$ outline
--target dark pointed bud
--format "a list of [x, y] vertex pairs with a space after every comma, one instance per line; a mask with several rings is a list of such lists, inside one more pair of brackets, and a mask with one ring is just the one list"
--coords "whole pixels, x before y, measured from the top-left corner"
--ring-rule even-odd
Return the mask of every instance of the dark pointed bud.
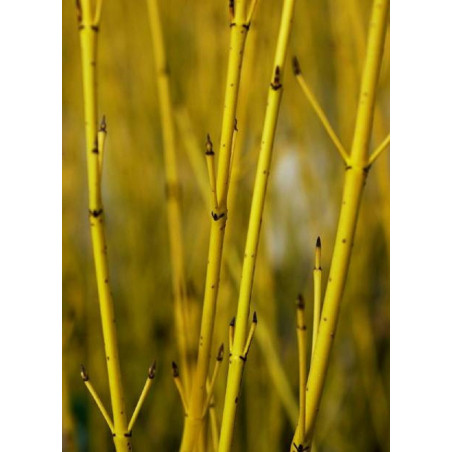
[[213, 146], [211, 139], [209, 134], [207, 134], [206, 146], [206, 150], [205, 154], [208, 155], [214, 155]]
[[235, 317], [233, 317], [229, 325], [232, 327], [236, 326], [235, 325]]
[[230, 19], [233, 20], [234, 18], [235, 13], [235, 9], [234, 0], [229, 0], [229, 9]]
[[154, 379], [156, 370], [156, 362], [155, 360], [151, 366], [148, 371], [148, 376], [150, 380]]
[[256, 324], [257, 324], [257, 314], [255, 310], [253, 314], [253, 318], [252, 322]]
[[76, 0], [75, 3], [76, 3], [76, 7], [77, 19], [80, 24], [82, 21], [82, 11], [81, 7], [80, 0]]
[[295, 55], [292, 60], [292, 68], [295, 75], [301, 75], [302, 73], [300, 65], [297, 57]]
[[216, 360], [221, 362], [223, 360], [224, 350], [224, 345], [223, 342], [219, 348], [217, 356]]
[[87, 381], [89, 380], [89, 376], [83, 364], [81, 366], [81, 378], [84, 380], [82, 381]]
[[276, 85], [280, 83], [280, 77], [281, 73], [279, 65], [278, 67], [277, 65], [275, 69], [274, 82]]
[[103, 114], [100, 126], [100, 131], [104, 132], [105, 134], [107, 131], [107, 127], [105, 114], [104, 116]]
[[304, 297], [303, 298], [302, 294], [298, 294], [297, 299], [297, 308], [303, 310], [305, 308], [305, 304]]
[[321, 241], [320, 237], [317, 237], [316, 243], [316, 247], [319, 248], [321, 248]]
[[173, 360], [172, 364], [173, 378], [177, 378], [179, 375], [179, 370], [177, 365]]

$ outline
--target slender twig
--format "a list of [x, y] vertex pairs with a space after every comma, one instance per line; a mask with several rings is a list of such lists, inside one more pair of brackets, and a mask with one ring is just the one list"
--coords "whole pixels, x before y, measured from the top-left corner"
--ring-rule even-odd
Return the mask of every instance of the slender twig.
[[217, 354], [216, 360], [212, 376], [208, 385], [207, 393], [206, 402], [203, 413], [204, 417], [210, 405], [213, 395], [214, 387], [223, 358], [224, 352], [224, 346], [222, 343]]
[[214, 397], [212, 396], [211, 402], [209, 405], [209, 415], [211, 431], [212, 444], [213, 452], [217, 452], [218, 450], [219, 435], [218, 428], [218, 421]]
[[114, 432], [114, 426], [110, 416], [107, 411], [99, 396], [95, 390], [89, 378], [89, 376], [84, 366], [82, 364], [81, 369], [81, 377], [83, 381], [89, 392], [94, 400], [112, 433]]
[[107, 133], [107, 127], [105, 115], [102, 118], [100, 126], [98, 132], [98, 150], [99, 172], [99, 176], [102, 181], [103, 168], [105, 148], [105, 144]]
[[349, 159], [347, 152], [341, 142], [330, 123], [327, 117], [311, 89], [309, 87], [302, 74], [297, 57], [293, 57], [293, 62], [292, 60], [294, 74], [299, 85], [303, 91], [315, 113], [317, 115], [325, 130], [335, 146], [346, 165]]
[[104, 207], [102, 202], [101, 185], [101, 168], [99, 162], [97, 102], [97, 56], [98, 24], [93, 21], [93, 17], [90, 0], [82, 0], [77, 5], [81, 51], [86, 144], [88, 175], [89, 207], [89, 218], [101, 319], [112, 408], [114, 431], [114, 441], [117, 452], [127, 452], [132, 448], [127, 428], [127, 421], [118, 350], [116, 324], [114, 312], [113, 300], [111, 295], [104, 222]]
[[212, 212], [208, 257], [200, 335], [197, 363], [193, 381], [188, 413], [185, 422], [180, 452], [192, 452], [196, 444], [200, 429], [204, 421], [203, 414], [206, 395], [206, 388], [217, 300], [225, 230], [228, 210], [227, 204], [233, 139], [235, 125], [238, 95], [240, 84], [242, 63], [249, 26], [246, 22], [245, 0], [236, 0], [229, 3], [230, 18], [231, 18], [228, 68], [223, 113], [217, 175], [217, 191], [218, 208], [216, 212]]
[[268, 95], [267, 107], [264, 122], [261, 145], [253, 194], [243, 264], [237, 311], [235, 332], [229, 368], [224, 409], [220, 437], [219, 452], [227, 452], [231, 450], [234, 425], [244, 365], [243, 354], [247, 344], [247, 328], [250, 306], [250, 301], [254, 278], [254, 273], [265, 199], [273, 149], [273, 145], [283, 88], [282, 84], [287, 50], [294, 10], [294, 0], [285, 0], [283, 5], [281, 21], [278, 36], [271, 80]]
[[[260, 328], [256, 331], [256, 339], [260, 349], [264, 351], [263, 356], [265, 360], [270, 377], [281, 400], [283, 406], [294, 428], [296, 427], [297, 421], [297, 401], [291, 389], [290, 383], [282, 364], [280, 356], [275, 347], [275, 341], [271, 339], [271, 335], [266, 323], [265, 318], [260, 318]], [[177, 117], [179, 127], [185, 138], [187, 153], [200, 193], [204, 200], [206, 207], [210, 206], [207, 187], [209, 185], [204, 167], [197, 143], [190, 128], [188, 114], [184, 111], [180, 111]], [[237, 288], [239, 290], [241, 274], [237, 270], [240, 259], [235, 250], [230, 247], [226, 249], [225, 262]], [[235, 326], [235, 316], [231, 321], [229, 328], [229, 350], [232, 350], [232, 345]]]
[[313, 272], [314, 294], [313, 324], [312, 342], [311, 359], [313, 355], [317, 338], [318, 330], [320, 321], [321, 309], [321, 300], [322, 292], [321, 294], [322, 278], [321, 255], [321, 240], [319, 236], [316, 241], [315, 256], [315, 263]]
[[249, 9], [247, 16], [246, 22], [249, 28], [250, 25], [255, 12], [258, 1], [259, 0], [252, 0]]
[[142, 391], [137, 403], [134, 411], [128, 425], [128, 429], [129, 435], [132, 431], [133, 427], [142, 407], [145, 400], [154, 380], [155, 376], [156, 367], [156, 363], [155, 361], [149, 369], [145, 384]]
[[233, 345], [235, 328], [235, 316], [231, 321], [229, 325], [229, 352], [232, 353], [232, 349]]
[[173, 380], [180, 397], [183, 407], [185, 415], [188, 411], [188, 407], [184, 389], [183, 386], [180, 376], [179, 370], [177, 365], [173, 360], [172, 365], [172, 370]]
[[209, 181], [211, 193], [211, 206], [212, 212], [216, 212], [218, 209], [218, 202], [216, 188], [215, 158], [215, 154], [213, 150], [213, 145], [209, 134], [207, 134], [206, 149], [205, 153], [208, 172]]
[[251, 325], [245, 345], [243, 351], [243, 356], [246, 358], [249, 352], [251, 346], [252, 340], [253, 340], [257, 325], [257, 313], [255, 312], [254, 311]]
[[326, 376], [332, 345], [336, 330], [339, 312], [349, 266], [362, 194], [368, 171], [368, 150], [373, 119], [376, 93], [383, 52], [389, 5], [389, 0], [374, 0], [371, 16], [366, 58], [363, 71], [354, 136], [349, 164], [346, 169], [342, 201], [327, 287], [325, 294], [315, 351], [311, 363], [307, 386], [306, 413], [306, 440], [310, 443], [312, 439]]
[[97, 0], [96, 5], [95, 11], [94, 22], [95, 26], [99, 26], [101, 17], [103, 2], [103, 0]]
[[382, 152], [389, 146], [390, 142], [390, 134], [387, 135], [387, 136], [382, 142], [372, 153], [369, 158], [369, 165], [372, 165]]

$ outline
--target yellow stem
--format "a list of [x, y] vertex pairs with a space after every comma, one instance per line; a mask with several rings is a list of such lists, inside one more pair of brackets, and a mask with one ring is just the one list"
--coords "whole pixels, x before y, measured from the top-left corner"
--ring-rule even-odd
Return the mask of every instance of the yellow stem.
[[229, 173], [228, 182], [230, 185], [231, 179], [232, 171], [235, 153], [238, 130], [237, 125], [237, 119], [235, 119], [234, 125], [234, 129], [232, 138], [231, 153], [231, 159], [229, 169]]
[[[293, 395], [289, 381], [282, 365], [280, 357], [276, 349], [274, 342], [270, 337], [270, 332], [266, 324], [265, 319], [261, 317], [260, 322], [260, 326], [256, 333], [256, 339], [263, 354], [269, 373], [279, 397], [290, 421], [294, 428], [296, 427], [298, 414], [297, 404], [296, 399]], [[191, 166], [196, 176], [196, 180], [200, 191], [201, 196], [203, 196], [206, 207], [210, 207], [207, 189], [208, 183], [201, 156], [198, 145], [194, 137], [189, 123], [189, 119], [186, 111], [180, 111], [177, 117], [180, 129], [183, 136]], [[236, 271], [240, 260], [237, 254], [229, 246], [229, 250], [225, 256], [228, 269], [234, 280], [238, 289], [240, 285], [240, 273]], [[235, 326], [235, 316], [231, 322], [229, 328], [229, 349], [231, 353]], [[230, 195], [231, 198], [234, 185], [231, 182]]]
[[131, 443], [128, 435], [126, 414], [118, 353], [117, 338], [113, 301], [110, 290], [108, 262], [104, 223], [104, 211], [102, 203], [97, 128], [97, 44], [98, 26], [92, 20], [91, 4], [89, 0], [82, 0], [81, 4], [79, 30], [81, 49], [82, 72], [84, 99], [84, 107], [89, 199], [89, 217], [101, 318], [107, 364], [107, 368], [112, 406], [114, 430], [114, 441], [117, 452], [126, 452], [131, 450]]
[[311, 360], [313, 355], [315, 347], [318, 331], [320, 321], [321, 309], [321, 289], [322, 279], [321, 256], [321, 241], [319, 236], [316, 243], [315, 258], [315, 264], [313, 272], [314, 294], [314, 301], [313, 324], [312, 345], [311, 356]]
[[258, 1], [259, 0], [252, 0], [247, 16], [246, 22], [248, 25], [249, 26], [254, 15]]
[[162, 129], [167, 205], [167, 221], [169, 234], [172, 284], [174, 303], [176, 330], [176, 337], [184, 382], [184, 386], [188, 388], [191, 380], [187, 353], [188, 345], [188, 319], [187, 292], [185, 275], [184, 252], [182, 233], [180, 197], [180, 184], [177, 166], [177, 158], [175, 140], [175, 130], [168, 71], [168, 64], [166, 56], [158, 0], [148, 0], [148, 9], [153, 51], [154, 62]]
[[369, 159], [369, 165], [372, 165], [382, 152], [389, 146], [390, 142], [390, 134], [388, 134], [386, 138], [383, 141], [375, 150], [371, 155]]
[[388, 13], [389, 0], [374, 0], [370, 25], [366, 58], [362, 78], [355, 130], [349, 165], [346, 169], [342, 202], [328, 282], [325, 295], [321, 318], [314, 355], [311, 363], [307, 387], [306, 416], [306, 440], [311, 441], [314, 432], [315, 424], [325, 381], [331, 349], [336, 329], [340, 306], [350, 261], [351, 249], [353, 244], [361, 197], [368, 170], [368, 148], [372, 125], [378, 76], [381, 65]]
[[114, 426], [110, 416], [107, 411], [99, 396], [95, 390], [83, 365], [81, 367], [81, 376], [83, 381], [89, 392], [93, 398], [100, 411], [112, 433], [114, 433]]
[[257, 325], [257, 317], [256, 312], [254, 312], [253, 317], [252, 323], [248, 334], [247, 340], [244, 347], [242, 356], [246, 358], [249, 352], [252, 341], [254, 337], [255, 332]]
[[196, 444], [200, 429], [203, 422], [203, 413], [206, 395], [206, 384], [209, 366], [213, 329], [214, 325], [225, 230], [227, 215], [227, 202], [232, 146], [242, 65], [245, 44], [249, 26], [246, 22], [244, 0], [236, 0], [233, 6], [230, 36], [229, 56], [220, 146], [217, 179], [218, 210], [212, 213], [207, 267], [197, 364], [193, 381], [188, 413], [186, 418], [180, 452], [192, 452]]
[[235, 325], [235, 316], [231, 321], [229, 325], [229, 352], [232, 353], [233, 343], [234, 339]]
[[180, 376], [179, 371], [177, 364], [174, 361], [172, 362], [173, 380], [180, 397], [183, 407], [185, 415], [188, 411], [188, 407], [184, 389], [183, 386]]
[[103, 0], [97, 0], [97, 1], [95, 12], [94, 23], [97, 27], [99, 25], [101, 17], [103, 2]]
[[129, 434], [131, 434], [133, 427], [142, 407], [143, 404], [152, 385], [155, 375], [156, 365], [155, 361], [149, 369], [147, 378], [144, 386], [133, 413], [128, 425], [128, 430]]
[[218, 211], [218, 202], [216, 188], [215, 160], [215, 154], [213, 150], [213, 146], [209, 134], [207, 135], [206, 150], [205, 154], [208, 172], [209, 181], [211, 193], [211, 205], [212, 211]]
[[105, 144], [107, 133], [107, 127], [106, 123], [105, 116], [103, 116], [100, 127], [98, 133], [98, 158], [99, 166], [100, 180], [102, 180], [103, 168], [104, 158]]
[[215, 403], [214, 397], [213, 396], [211, 402], [209, 405], [209, 414], [211, 431], [212, 445], [213, 452], [217, 452], [218, 450], [219, 435], [218, 428], [218, 422]]
[[320, 104], [306, 82], [303, 76], [297, 59], [294, 56], [293, 63], [293, 69], [296, 76], [296, 80], [303, 91], [309, 102], [311, 106], [321, 122], [328, 135], [332, 141], [339, 153], [344, 162], [347, 164], [349, 158], [345, 149], [330, 123]]
[[240, 288], [232, 353], [230, 357], [225, 401], [219, 445], [219, 452], [227, 452], [231, 449], [235, 419], [244, 364], [243, 354], [246, 343], [246, 334], [250, 303], [261, 224], [273, 148], [273, 144], [283, 87], [282, 83], [288, 43], [290, 34], [294, 8], [294, 0], [285, 0], [284, 2], [275, 55], [272, 78], [269, 89], [268, 98], [255, 183], [252, 200], [245, 250]]
[[206, 402], [203, 414], [204, 417], [210, 405], [213, 394], [214, 386], [218, 375], [219, 369], [223, 360], [224, 350], [224, 346], [225, 345], [221, 344], [220, 348], [219, 348], [215, 364], [213, 373], [207, 388], [207, 393]]
[[300, 294], [297, 301], [297, 336], [299, 359], [299, 415], [297, 427], [290, 450], [292, 450], [292, 446], [294, 446], [296, 451], [303, 450], [304, 446], [305, 430], [306, 396], [307, 364], [306, 335], [305, 306], [303, 298]]

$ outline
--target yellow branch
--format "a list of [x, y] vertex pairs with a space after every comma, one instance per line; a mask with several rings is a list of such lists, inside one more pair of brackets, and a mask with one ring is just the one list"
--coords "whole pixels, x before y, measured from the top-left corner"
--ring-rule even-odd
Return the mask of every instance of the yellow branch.
[[104, 223], [104, 211], [101, 193], [101, 178], [99, 160], [97, 110], [97, 45], [98, 25], [93, 20], [90, 0], [82, 0], [81, 4], [77, 4], [79, 20], [79, 30], [81, 49], [86, 145], [88, 173], [89, 209], [89, 217], [101, 318], [107, 364], [107, 368], [112, 406], [114, 430], [114, 441], [117, 452], [127, 452], [131, 450], [131, 444], [127, 428], [127, 422], [118, 352], [117, 339], [113, 301], [111, 296]]
[[251, 208], [242, 272], [242, 278], [240, 286], [232, 354], [230, 358], [224, 409], [220, 435], [219, 452], [227, 452], [231, 449], [234, 425], [244, 364], [244, 352], [247, 340], [246, 335], [254, 273], [264, 205], [273, 148], [273, 144], [283, 88], [282, 82], [294, 8], [294, 0], [285, 0], [283, 7], [275, 54], [272, 77], [269, 90], [260, 151]]
[[209, 415], [211, 431], [212, 445], [213, 452], [217, 452], [218, 450], [219, 433], [218, 430], [218, 422], [216, 410], [214, 397], [213, 396], [210, 404], [209, 407]]
[[197, 364], [194, 376], [188, 413], [186, 418], [180, 452], [192, 452], [196, 444], [200, 429], [204, 421], [203, 414], [206, 395], [206, 385], [209, 366], [211, 347], [217, 300], [225, 230], [227, 217], [227, 202], [232, 148], [242, 64], [244, 51], [249, 25], [246, 21], [245, 10], [245, 0], [236, 0], [229, 9], [231, 17], [229, 55], [220, 145], [216, 188], [218, 204], [218, 210], [211, 213], [211, 226], [206, 277]]
[[180, 377], [179, 370], [177, 365], [173, 360], [172, 364], [173, 380], [180, 397], [183, 406], [184, 412], [186, 415], [188, 411], [188, 409], [187, 400], [185, 394], [185, 393], [182, 382]]
[[379, 146], [373, 152], [369, 158], [369, 160], [368, 165], [372, 165], [382, 152], [389, 146], [390, 142], [390, 134], [387, 135], [387, 136]]
[[218, 351], [216, 360], [212, 376], [208, 385], [207, 392], [206, 403], [204, 408], [203, 417], [206, 414], [211, 402], [213, 395], [214, 386], [218, 375], [219, 369], [223, 360], [224, 350], [224, 346], [222, 343]]
[[99, 26], [101, 17], [103, 2], [103, 0], [97, 0], [96, 8], [95, 11], [94, 24], [97, 26]]
[[98, 154], [99, 174], [100, 180], [102, 180], [103, 170], [104, 156], [106, 136], [107, 136], [107, 128], [105, 116], [103, 116], [101, 122], [100, 127], [98, 131]]
[[257, 316], [256, 312], [254, 312], [251, 326], [248, 335], [242, 354], [242, 355], [246, 358], [249, 352], [251, 346], [252, 340], [253, 340], [257, 325]]
[[89, 379], [89, 375], [83, 365], [81, 367], [81, 376], [84, 383], [94, 400], [112, 433], [114, 433], [114, 426], [110, 416], [100, 398]]
[[317, 239], [315, 253], [315, 264], [313, 272], [314, 294], [313, 326], [312, 343], [311, 360], [313, 355], [319, 327], [321, 311], [321, 289], [322, 279], [321, 256], [321, 241], [319, 236]]
[[347, 164], [349, 158], [345, 149], [330, 123], [320, 104], [306, 82], [302, 74], [299, 63], [295, 56], [293, 59], [293, 68], [296, 79], [299, 85], [303, 91], [309, 102], [311, 106], [321, 122], [328, 135], [332, 141], [339, 153], [344, 162]]
[[128, 430], [129, 434], [131, 434], [133, 427], [148, 393], [152, 385], [155, 375], [156, 365], [155, 361], [149, 369], [147, 378], [141, 394], [139, 398], [134, 411], [128, 425]]
[[215, 154], [213, 150], [213, 146], [209, 134], [207, 134], [206, 149], [205, 153], [208, 172], [209, 181], [211, 193], [211, 208], [214, 213], [218, 210], [218, 202], [216, 188], [215, 159], [214, 161]]
[[[268, 370], [270, 377], [281, 400], [283, 406], [292, 425], [295, 429], [297, 422], [297, 403], [292, 391], [289, 381], [282, 365], [280, 357], [277, 351], [273, 340], [271, 340], [269, 331], [264, 318], [260, 318], [260, 326], [256, 333], [256, 339], [263, 354]], [[200, 193], [204, 200], [206, 207], [210, 206], [207, 188], [209, 184], [204, 169], [198, 146], [192, 132], [186, 111], [180, 111], [177, 117], [180, 129], [185, 139], [186, 147], [191, 166], [195, 175]], [[237, 253], [230, 246], [225, 257], [227, 266], [237, 288], [240, 286], [240, 273], [235, 271], [240, 260]], [[232, 351], [232, 347], [235, 324], [235, 316], [231, 322], [229, 328], [229, 350]], [[231, 197], [233, 187], [231, 184]]]
[[374, 0], [371, 17], [366, 59], [364, 64], [354, 137], [349, 164], [346, 169], [342, 201], [329, 276], [324, 301], [314, 355], [311, 363], [307, 386], [306, 415], [306, 439], [309, 443], [312, 439], [326, 376], [333, 339], [336, 331], [337, 322], [351, 255], [361, 198], [368, 170], [368, 149], [372, 125], [377, 84], [382, 58], [388, 12], [389, 0]]

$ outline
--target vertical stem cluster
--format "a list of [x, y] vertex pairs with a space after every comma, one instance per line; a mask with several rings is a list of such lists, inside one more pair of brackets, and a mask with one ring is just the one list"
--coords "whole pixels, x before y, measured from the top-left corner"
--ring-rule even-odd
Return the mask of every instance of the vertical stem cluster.
[[109, 274], [104, 224], [104, 212], [101, 194], [101, 174], [102, 168], [99, 161], [97, 110], [97, 41], [99, 28], [100, 8], [99, 6], [94, 17], [90, 0], [82, 0], [79, 6], [79, 26], [83, 79], [85, 126], [89, 193], [89, 217], [101, 318], [113, 415], [114, 433], [114, 443], [118, 452], [131, 450], [130, 436], [128, 432], [118, 352], [116, 327], [113, 303], [109, 282]]
[[193, 380], [188, 412], [186, 419], [180, 452], [192, 452], [197, 441], [204, 417], [203, 413], [206, 395], [206, 385], [208, 373], [219, 283], [225, 229], [227, 218], [227, 202], [232, 148], [236, 117], [237, 103], [244, 50], [250, 23], [246, 15], [245, 0], [230, 1], [231, 26], [228, 65], [221, 135], [218, 168], [216, 182], [217, 206], [212, 206], [210, 235], [207, 267], [198, 351], [198, 358]]
[[182, 369], [181, 376], [186, 390], [189, 384], [189, 367], [187, 349], [188, 345], [188, 318], [187, 295], [184, 262], [184, 252], [182, 234], [180, 196], [180, 186], [177, 167], [177, 161], [175, 141], [175, 129], [169, 82], [169, 71], [166, 56], [159, 9], [157, 0], [148, 0], [148, 8], [158, 95], [163, 136], [167, 205], [167, 215], [172, 273], [172, 287], [175, 305], [176, 335]]
[[374, 0], [370, 24], [366, 57], [363, 70], [354, 136], [351, 152], [347, 159], [342, 201], [330, 270], [314, 352], [311, 363], [306, 390], [306, 429], [305, 444], [311, 443], [327, 371], [331, 349], [337, 325], [339, 311], [349, 266], [361, 199], [364, 186], [369, 168], [368, 148], [372, 127], [377, 84], [382, 58], [388, 12], [389, 0]]
[[294, 0], [285, 0], [283, 7], [274, 61], [272, 78], [269, 90], [260, 151], [251, 207], [244, 257], [232, 351], [230, 357], [225, 401], [219, 445], [219, 452], [225, 452], [231, 449], [236, 412], [247, 349], [247, 341], [248, 321], [255, 266], [265, 199], [271, 162], [275, 132], [283, 88], [282, 82], [287, 51], [288, 41], [290, 36], [294, 7]]

